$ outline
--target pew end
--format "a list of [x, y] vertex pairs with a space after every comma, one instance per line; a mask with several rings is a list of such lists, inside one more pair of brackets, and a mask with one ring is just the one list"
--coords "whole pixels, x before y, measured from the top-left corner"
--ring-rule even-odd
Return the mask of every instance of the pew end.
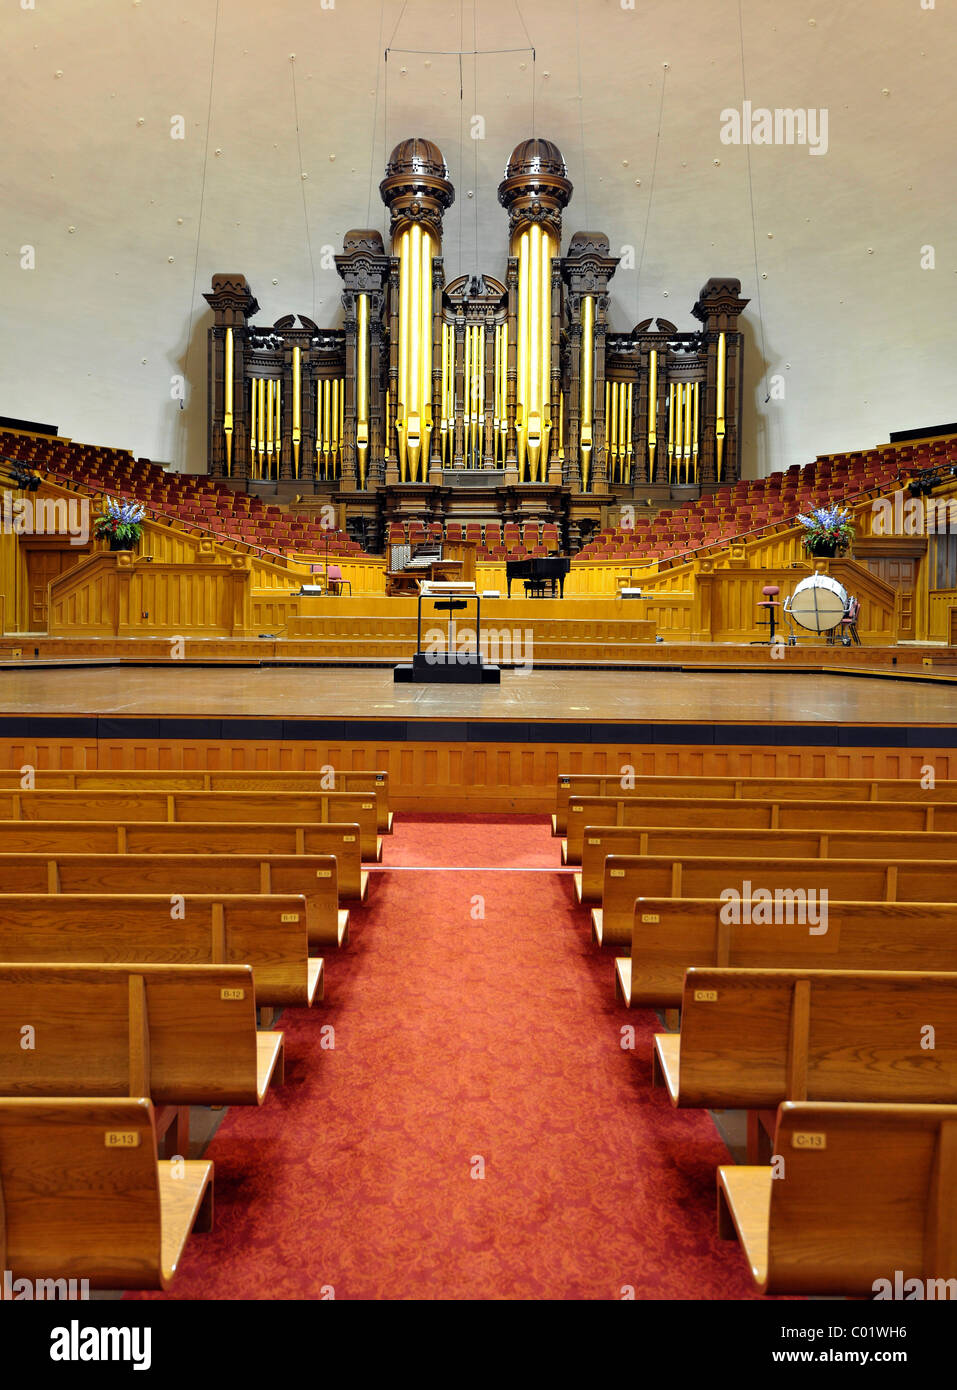
[[664, 1033], [654, 1035], [653, 1070], [653, 1085], [666, 1087], [673, 1107], [678, 1105], [680, 1064], [680, 1033]]
[[773, 1177], [771, 1167], [723, 1165], [717, 1169], [718, 1212], [717, 1216], [718, 1236], [723, 1239], [738, 1239], [751, 1269], [752, 1278], [763, 1291], [767, 1284], [769, 1260], [769, 1231]]

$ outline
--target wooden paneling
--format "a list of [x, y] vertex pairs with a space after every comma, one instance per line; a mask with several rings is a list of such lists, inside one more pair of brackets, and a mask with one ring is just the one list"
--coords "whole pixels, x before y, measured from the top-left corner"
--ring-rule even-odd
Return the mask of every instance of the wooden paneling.
[[923, 765], [932, 763], [938, 778], [957, 778], [957, 750], [856, 749], [699, 745], [633, 746], [610, 744], [482, 744], [373, 741], [368, 743], [268, 741], [136, 740], [76, 741], [51, 737], [40, 743], [0, 739], [0, 763], [5, 767], [203, 769], [207, 768], [317, 770], [325, 764], [338, 768], [389, 772], [391, 806], [398, 811], [487, 811], [545, 813], [554, 810], [556, 780], [560, 772], [620, 774], [622, 767], [634, 767], [636, 774], [711, 776], [920, 778]]

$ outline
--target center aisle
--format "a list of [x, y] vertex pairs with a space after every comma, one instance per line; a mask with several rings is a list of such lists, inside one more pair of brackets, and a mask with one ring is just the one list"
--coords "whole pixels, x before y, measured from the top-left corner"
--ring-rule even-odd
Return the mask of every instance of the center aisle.
[[[376, 1299], [619, 1299], [630, 1285], [636, 1298], [730, 1299], [753, 1296], [740, 1249], [715, 1235], [715, 1167], [729, 1158], [707, 1114], [673, 1111], [665, 1095], [650, 1087], [652, 1014], [621, 1009], [614, 1001], [612, 962], [589, 945], [586, 911], [575, 905], [570, 875], [555, 869], [559, 851], [542, 818], [398, 816], [365, 908], [352, 908], [351, 946], [327, 961], [326, 1003], [311, 1011], [285, 1011], [286, 1083], [258, 1110], [231, 1109], [208, 1150], [216, 1165], [215, 1232], [191, 1239], [171, 1296], [184, 1299], [299, 1298]], [[636, 1051], [621, 1049], [621, 1028], [636, 1024]]]

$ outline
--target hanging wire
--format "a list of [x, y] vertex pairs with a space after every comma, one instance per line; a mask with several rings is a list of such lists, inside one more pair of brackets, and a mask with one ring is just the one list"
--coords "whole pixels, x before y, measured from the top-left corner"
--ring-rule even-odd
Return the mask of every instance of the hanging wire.
[[536, 89], [536, 51], [531, 42], [531, 38], [519, 5], [518, 0], [514, 0], [516, 9], [532, 55], [532, 84], [531, 107], [531, 133], [534, 138], [536, 131], [536, 113], [535, 109]]
[[640, 310], [641, 274], [644, 260], [649, 224], [654, 198], [657, 168], [663, 118], [666, 79], [668, 70], [666, 65], [663, 69], [657, 124], [657, 130], [653, 163], [647, 207], [637, 270], [636, 297], [636, 323], [640, 321]]
[[578, 79], [578, 95], [582, 173], [583, 192], [585, 204], [585, 221], [587, 226], [591, 225], [590, 220], [587, 178], [587, 161], [585, 155], [583, 105], [582, 53], [580, 31], [580, 11], [579, 0], [576, 0], [575, 11]]
[[[759, 269], [751, 158], [751, 144], [747, 141], [746, 146], [747, 172], [752, 235], [758, 321], [762, 358], [765, 370], [768, 366], [765, 338], [764, 318], [761, 295], [761, 278]], [[747, 84], [746, 77], [743, 20], [743, 0], [738, 0], [738, 9], [742, 89], [742, 100], [747, 102]], [[770, 402], [770, 389], [764, 403]]]
[[291, 55], [290, 62], [299, 173], [299, 182], [303, 207], [305, 235], [311, 270], [313, 293], [313, 319], [316, 320], [318, 311], [316, 271], [311, 238], [303, 172], [302, 146], [295, 72], [295, 55]]
[[[207, 176], [211, 126], [211, 117], [218, 32], [220, 15], [220, 0], [216, 0], [210, 67], [205, 147], [204, 154], [192, 282], [188, 318], [189, 323], [184, 364], [184, 378], [189, 382], [189, 364], [196, 310], [195, 303], [202, 228], [207, 182]], [[180, 399], [180, 410], [185, 409], [185, 399]]]
[[[479, 260], [479, 218], [478, 214], [479, 200], [478, 169], [478, 149], [479, 143], [473, 130], [473, 195], [474, 217], [474, 256], [473, 265], [477, 271]], [[477, 43], [477, 0], [473, 0], [473, 119], [478, 110], [477, 69], [478, 56]]]
[[[459, 99], [459, 177], [461, 177], [464, 167], [464, 88], [462, 52], [464, 33], [464, 0], [459, 0], [459, 49], [458, 58], [460, 94]], [[464, 206], [460, 199], [458, 223], [459, 240], [457, 273], [462, 273], [463, 259], [463, 234], [465, 215]]]
[[[370, 225], [375, 163], [375, 148], [380, 84], [382, 69], [378, 56], [382, 51], [382, 40], [384, 17], [385, 0], [380, 1], [379, 31], [376, 50], [376, 79], [369, 168], [369, 181], [366, 226]], [[389, 151], [385, 150], [383, 162], [388, 156]]]

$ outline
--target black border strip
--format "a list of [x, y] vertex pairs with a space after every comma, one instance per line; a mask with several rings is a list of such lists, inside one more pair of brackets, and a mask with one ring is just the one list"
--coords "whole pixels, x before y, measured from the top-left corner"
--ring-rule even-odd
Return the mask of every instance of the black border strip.
[[408, 742], [493, 744], [498, 743], [547, 743], [655, 745], [742, 745], [854, 748], [957, 748], [957, 726], [860, 725], [822, 724], [800, 725], [774, 724], [652, 723], [410, 719], [382, 720], [340, 719], [201, 718], [77, 715], [0, 715], [0, 737], [36, 740], [53, 737], [108, 741], [139, 739], [160, 740], [194, 740]]

